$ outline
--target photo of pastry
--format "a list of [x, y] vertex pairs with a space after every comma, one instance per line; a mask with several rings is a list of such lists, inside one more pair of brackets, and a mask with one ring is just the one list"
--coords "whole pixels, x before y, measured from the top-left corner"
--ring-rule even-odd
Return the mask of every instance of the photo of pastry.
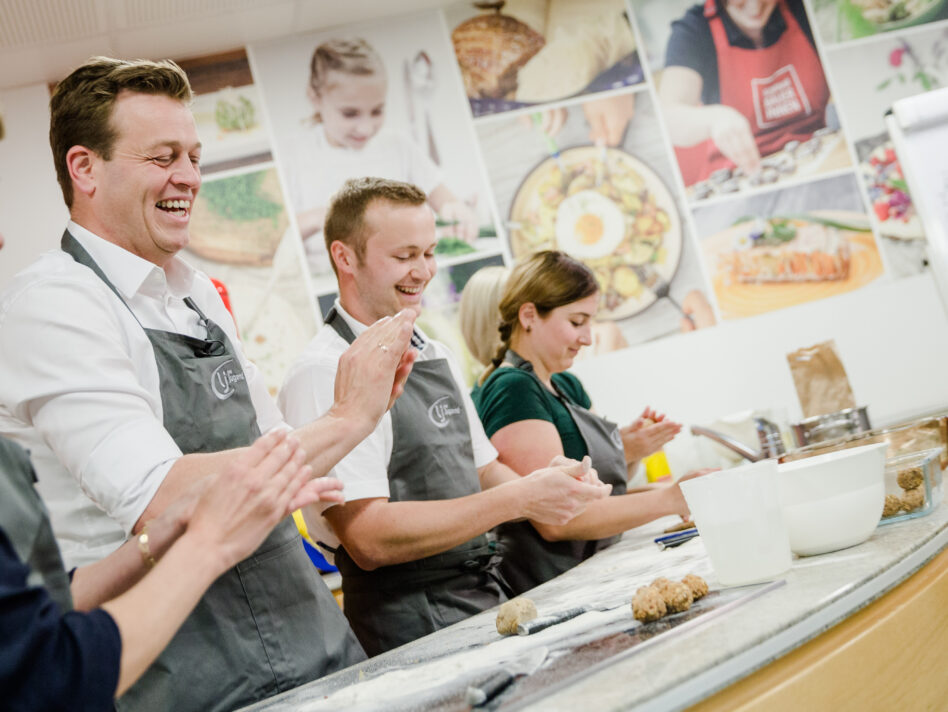
[[475, 117], [638, 84], [645, 79], [623, 0], [499, 0], [495, 2], [467, 2], [447, 7], [445, 12], [451, 32], [451, 38], [472, 112]]
[[938, 21], [948, 18], [948, 4], [943, 0], [813, 0], [814, 23], [819, 29], [821, 38], [826, 42], [832, 43], [894, 31]]
[[[674, 186], [673, 169], [661, 135], [653, 101], [647, 91], [630, 91], [525, 115], [479, 123], [477, 132], [506, 230], [510, 253], [514, 260], [542, 249], [561, 249], [593, 269], [600, 287], [599, 320], [616, 323], [629, 344], [714, 324], [716, 319], [707, 300], [699, 264]], [[602, 134], [602, 123], [614, 128]]]
[[753, 7], [716, 0], [696, 4], [691, 0], [673, 0], [661, 3], [648, 3], [635, 18], [649, 42], [665, 42], [661, 47], [649, 47], [649, 58], [662, 60], [654, 72], [663, 117], [690, 203], [724, 195], [754, 192], [781, 184], [795, 183], [853, 165], [802, 0], [764, 0]]
[[719, 312], [724, 320], [747, 317], [848, 292], [867, 285], [883, 275], [884, 267], [854, 176], [844, 175], [787, 189], [695, 209], [695, 222], [699, 227], [702, 256], [711, 278]]
[[187, 249], [201, 257], [226, 263], [264, 266], [272, 264], [273, 256], [289, 225], [277, 174], [272, 163], [205, 179], [195, 202], [190, 229], [191, 239]]

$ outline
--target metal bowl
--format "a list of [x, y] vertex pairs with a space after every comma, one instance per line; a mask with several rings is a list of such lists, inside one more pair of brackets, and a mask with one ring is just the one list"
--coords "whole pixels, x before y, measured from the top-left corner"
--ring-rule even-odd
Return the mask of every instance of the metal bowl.
[[855, 408], [850, 408], [831, 413], [810, 417], [791, 425], [797, 447], [802, 447], [863, 433], [870, 430], [871, 426], [866, 405]]

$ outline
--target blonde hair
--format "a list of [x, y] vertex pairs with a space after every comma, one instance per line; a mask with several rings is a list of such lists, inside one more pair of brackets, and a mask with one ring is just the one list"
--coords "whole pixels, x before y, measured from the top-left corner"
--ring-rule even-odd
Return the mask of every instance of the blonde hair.
[[[318, 95], [328, 87], [328, 73], [334, 71], [359, 76], [385, 75], [385, 66], [380, 56], [366, 40], [359, 38], [335, 38], [319, 44], [315, 49], [311, 58], [309, 85], [311, 91]], [[311, 118], [318, 123], [322, 121], [320, 114], [316, 111]]]
[[519, 312], [522, 304], [533, 303], [541, 319], [554, 309], [578, 301], [598, 292], [598, 285], [592, 271], [585, 265], [561, 251], [546, 250], [535, 253], [516, 265], [510, 275], [498, 307], [499, 315], [499, 344], [490, 363], [478, 381], [482, 384], [501, 363], [515, 333], [520, 329]]
[[472, 275], [463, 288], [460, 301], [458, 315], [461, 333], [470, 352], [482, 365], [487, 366], [496, 353], [500, 345], [498, 326], [500, 321], [499, 305], [510, 271], [506, 266], [494, 265], [481, 268]]

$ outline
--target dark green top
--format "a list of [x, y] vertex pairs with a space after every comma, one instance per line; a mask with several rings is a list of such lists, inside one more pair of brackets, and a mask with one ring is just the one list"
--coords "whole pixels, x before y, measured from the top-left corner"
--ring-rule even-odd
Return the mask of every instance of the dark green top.
[[[586, 446], [575, 423], [566, 407], [530, 373], [514, 367], [500, 367], [495, 370], [482, 385], [472, 390], [472, 397], [488, 438], [507, 425], [520, 421], [535, 419], [551, 422], [555, 427], [561, 439], [565, 456], [579, 460], [588, 454]], [[561, 393], [573, 403], [588, 409], [592, 403], [577, 377], [567, 372], [553, 374], [552, 381]]]

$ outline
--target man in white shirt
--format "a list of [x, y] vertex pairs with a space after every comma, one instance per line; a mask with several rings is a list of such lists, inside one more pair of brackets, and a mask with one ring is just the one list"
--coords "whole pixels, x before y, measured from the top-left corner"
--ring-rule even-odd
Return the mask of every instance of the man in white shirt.
[[[134, 532], [149, 564], [147, 523], [210, 475], [224, 470], [262, 432], [285, 426], [255, 367], [244, 357], [231, 319], [209, 279], [175, 256], [187, 243], [191, 206], [200, 186], [200, 145], [188, 103], [192, 94], [185, 74], [174, 64], [92, 58], [58, 84], [51, 100], [51, 142], [57, 174], [71, 217], [59, 251], [48, 253], [14, 279], [0, 300], [0, 432], [31, 449], [41, 492], [49, 503], [55, 531], [69, 567], [103, 558]], [[118, 710], [231, 710], [339, 669], [365, 657], [335, 603], [309, 563], [291, 520], [282, 521], [255, 554], [218, 578], [159, 659], [116, 704]], [[295, 431], [314, 474], [323, 475], [373, 428], [402, 386], [413, 358], [408, 347], [414, 315], [402, 314], [375, 325], [342, 357], [336, 401], [326, 416]], [[338, 499], [338, 481], [316, 478], [307, 486], [328, 501]]]
[[[496, 568], [499, 557], [487, 532], [502, 522], [527, 517], [543, 533], [549, 525], [561, 525], [583, 510], [586, 502], [608, 495], [609, 488], [579, 463], [566, 460], [522, 478], [501, 463], [484, 432], [455, 361], [447, 348], [416, 331], [412, 342], [418, 353], [403, 393], [373, 432], [336, 466], [334, 473], [346, 484], [347, 502], [324, 511], [335, 540], [326, 542], [325, 527], [313, 524], [326, 546], [336, 545], [335, 560], [342, 574], [346, 616], [370, 656], [408, 642], [506, 600]], [[290, 372], [279, 397], [289, 422], [305, 422], [328, 409], [337, 378], [336, 363], [339, 353], [377, 319], [409, 309], [420, 310], [423, 290], [435, 272], [435, 224], [423, 190], [409, 184], [377, 178], [350, 179], [333, 199], [323, 231], [338, 279], [340, 297], [322, 329]]]

